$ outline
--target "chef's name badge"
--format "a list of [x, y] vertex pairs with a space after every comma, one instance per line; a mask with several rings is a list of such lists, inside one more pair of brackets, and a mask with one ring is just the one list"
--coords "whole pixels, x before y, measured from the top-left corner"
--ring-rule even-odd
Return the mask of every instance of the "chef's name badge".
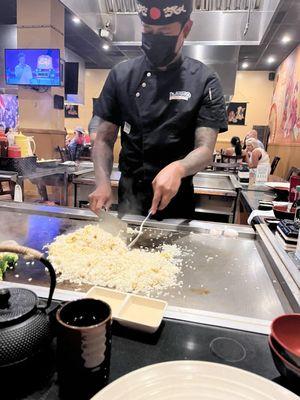
[[170, 101], [175, 100], [181, 100], [188, 101], [191, 97], [191, 93], [186, 91], [177, 91], [175, 92], [170, 92], [169, 97], [169, 99]]
[[131, 131], [131, 125], [127, 122], [125, 122], [123, 130], [126, 134], [129, 134]]

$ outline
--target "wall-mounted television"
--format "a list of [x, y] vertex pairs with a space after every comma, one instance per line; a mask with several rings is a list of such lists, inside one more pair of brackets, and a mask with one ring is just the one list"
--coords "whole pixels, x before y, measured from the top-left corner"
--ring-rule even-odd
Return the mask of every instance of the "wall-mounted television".
[[5, 74], [6, 84], [11, 85], [42, 86], [61, 86], [60, 49], [5, 49]]

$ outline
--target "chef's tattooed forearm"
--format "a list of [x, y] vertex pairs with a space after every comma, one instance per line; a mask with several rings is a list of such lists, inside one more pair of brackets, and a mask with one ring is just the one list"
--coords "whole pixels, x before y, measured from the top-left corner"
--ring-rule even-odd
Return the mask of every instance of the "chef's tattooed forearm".
[[98, 187], [102, 182], [106, 181], [110, 181], [110, 177], [113, 165], [113, 149], [118, 133], [118, 126], [109, 122], [99, 119], [99, 125], [97, 131], [97, 135], [94, 141], [93, 150], [93, 158], [96, 181]]
[[94, 115], [90, 121], [89, 125], [88, 126], [88, 131], [90, 135], [92, 143], [96, 139], [98, 128], [101, 122], [101, 118], [96, 115]]
[[218, 132], [217, 130], [207, 127], [200, 127], [196, 129], [195, 136], [195, 149], [191, 152], [183, 159], [179, 161], [184, 168], [184, 176], [190, 176], [206, 168], [210, 161], [211, 161], [217, 138]]

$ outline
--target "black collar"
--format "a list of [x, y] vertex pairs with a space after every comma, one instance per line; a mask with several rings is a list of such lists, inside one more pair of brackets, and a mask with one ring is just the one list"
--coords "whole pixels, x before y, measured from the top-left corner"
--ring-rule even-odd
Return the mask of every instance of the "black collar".
[[184, 56], [181, 54], [176, 61], [175, 61], [168, 65], [166, 69], [162, 70], [158, 68], [153, 66], [147, 57], [145, 56], [144, 55], [145, 59], [146, 70], [149, 71], [153, 72], [162, 73], [178, 69], [180, 68], [184, 61]]
[[144, 55], [144, 56], [139, 58], [138, 61], [138, 67], [135, 74], [132, 76], [131, 91], [130, 90], [131, 95], [135, 96], [136, 92], [137, 91], [139, 86], [147, 73], [149, 72], [157, 74], [164, 74], [165, 72], [174, 71], [178, 70], [182, 65], [185, 59], [186, 58], [182, 55], [174, 62], [168, 66], [166, 70], [159, 70], [154, 68], [151, 64], [146, 56]]

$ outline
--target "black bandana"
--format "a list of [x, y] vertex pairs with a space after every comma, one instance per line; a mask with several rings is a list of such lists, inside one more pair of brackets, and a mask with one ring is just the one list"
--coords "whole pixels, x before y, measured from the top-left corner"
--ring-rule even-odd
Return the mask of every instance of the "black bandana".
[[172, 23], [177, 22], [185, 23], [189, 18], [191, 14], [192, 10], [192, 0], [136, 0], [139, 15], [142, 21], [143, 22], [150, 25], [164, 25]]

